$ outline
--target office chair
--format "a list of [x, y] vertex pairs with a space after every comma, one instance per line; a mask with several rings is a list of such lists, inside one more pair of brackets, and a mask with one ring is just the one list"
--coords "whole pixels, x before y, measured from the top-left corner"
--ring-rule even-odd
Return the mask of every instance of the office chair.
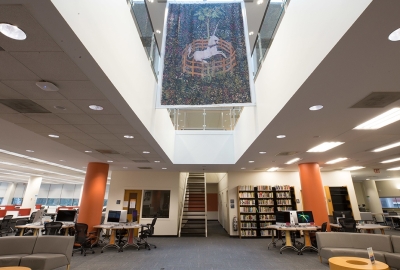
[[116, 237], [117, 245], [121, 247], [122, 246], [126, 244], [127, 240], [124, 239], [125, 235], [126, 237], [128, 233], [128, 230], [124, 229], [118, 229], [120, 230], [116, 230]]
[[75, 226], [75, 237], [74, 246], [72, 254], [72, 257], [75, 252], [81, 251], [79, 252], [85, 256], [86, 256], [86, 249], [89, 249], [94, 255], [95, 251], [92, 248], [92, 243], [96, 238], [93, 231], [88, 236], [88, 225], [84, 223], [76, 223]]
[[322, 223], [321, 228], [321, 232], [326, 232], [327, 230], [327, 222], [323, 222], [325, 223]]
[[[316, 233], [314, 232], [310, 232], [310, 238], [311, 242], [314, 247], [318, 248], [316, 238]], [[327, 230], [327, 222], [323, 222], [325, 223], [322, 223], [320, 231], [319, 229], [318, 231], [322, 232], [326, 232]], [[311, 249], [310, 251], [312, 251]]]
[[10, 234], [13, 231], [11, 227], [11, 220], [13, 217], [13, 215], [5, 215], [1, 223], [0, 224], [0, 237], [2, 237], [5, 233], [7, 237], [9, 232]]
[[43, 234], [48, 235], [59, 235], [59, 233], [62, 227], [62, 222], [47, 222], [49, 223], [45, 223], [44, 227]]
[[138, 245], [139, 249], [142, 247], [147, 248], [149, 251], [151, 248], [152, 245], [154, 248], [158, 248], [153, 244], [151, 244], [147, 242], [147, 239], [148, 237], [153, 235], [154, 233], [154, 226], [156, 222], [157, 218], [157, 216], [156, 215], [153, 219], [151, 224], [143, 225], [141, 225], [141, 229], [139, 233], [139, 238], [136, 244]]
[[[27, 219], [18, 219], [16, 222], [15, 226], [18, 226], [25, 225], [30, 221]], [[15, 236], [19, 236], [21, 233], [22, 230], [23, 232], [23, 236], [24, 234], [24, 230], [26, 229], [22, 228], [16, 228], [15, 235]]]
[[33, 223], [34, 217], [35, 219], [36, 212], [32, 212], [28, 221], [28, 223]]
[[356, 225], [356, 221], [352, 218], [340, 218], [339, 221], [340, 225], [341, 225], [343, 233], [344, 232], [357, 232]]

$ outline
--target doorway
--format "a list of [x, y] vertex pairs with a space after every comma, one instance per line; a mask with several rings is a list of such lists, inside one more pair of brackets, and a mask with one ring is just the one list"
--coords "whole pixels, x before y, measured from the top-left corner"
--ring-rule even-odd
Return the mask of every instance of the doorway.
[[[123, 210], [127, 210], [127, 218], [128, 222], [136, 222], [140, 223], [141, 212], [142, 194], [142, 190], [126, 190], [125, 189]], [[134, 236], [138, 236], [138, 229], [134, 229]]]

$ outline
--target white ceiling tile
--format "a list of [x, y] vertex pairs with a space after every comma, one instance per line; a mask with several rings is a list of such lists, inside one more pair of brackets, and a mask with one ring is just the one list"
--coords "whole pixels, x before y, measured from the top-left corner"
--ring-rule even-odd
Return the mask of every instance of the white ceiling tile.
[[27, 98], [16, 91], [12, 89], [4, 84], [0, 82], [0, 99], [25, 99]]
[[57, 142], [58, 142], [65, 145], [73, 148], [77, 150], [84, 151], [88, 149], [86, 146], [74, 140], [70, 139], [58, 139]]
[[91, 115], [96, 121], [102, 125], [114, 125], [112, 124], [119, 125], [129, 125], [129, 124], [122, 115]]
[[138, 133], [134, 128], [129, 125], [116, 125], [110, 124], [112, 125], [104, 124], [103, 127], [104, 127], [112, 133], [117, 134], [125, 134], [125, 135], [129, 134], [133, 134]]
[[82, 124], [83, 125], [94, 125], [98, 124], [94, 119], [89, 116], [85, 114], [59, 114], [57, 115], [66, 121], [71, 124], [78, 125]]
[[99, 133], [95, 134], [91, 134], [92, 137], [99, 140], [118, 140], [118, 139], [115, 135], [108, 133]]
[[24, 65], [34, 72], [44, 80], [53, 81], [60, 80], [87, 80], [87, 77], [64, 52], [14, 52], [10, 53]]
[[[120, 113], [109, 101], [105, 100], [71, 100], [73, 103], [83, 111], [88, 114], [93, 115], [101, 115], [105, 114], [110, 115], [119, 115]], [[91, 105], [97, 105], [103, 107], [103, 110], [98, 110], [98, 111], [90, 109], [89, 106]]]
[[30, 118], [29, 118], [22, 114], [0, 114], [0, 118], [1, 118], [7, 121], [11, 122], [15, 124], [39, 124], [36, 121]]
[[111, 147], [116, 145], [119, 146], [123, 146], [125, 145], [121, 140], [117, 139], [100, 139], [98, 140], [106, 145]]
[[[47, 126], [53, 129], [58, 132], [63, 133], [77, 133], [82, 132], [74, 126], [72, 125], [49, 125]], [[69, 137], [67, 134], [63, 134], [66, 135]]]
[[5, 80], [3, 83], [21, 94], [27, 98], [34, 100], [59, 100], [66, 99], [58, 92], [48, 91], [44, 91], [37, 86], [36, 83], [39, 80], [33, 81], [13, 81], [15, 80], [10, 81]]
[[79, 131], [79, 132], [66, 133], [62, 133], [66, 136], [72, 139], [77, 140], [89, 140], [93, 139], [92, 137], [87, 134], [83, 132]]
[[100, 125], [75, 125], [76, 127], [84, 132], [89, 134], [93, 136], [91, 137], [98, 138], [93, 134], [109, 134], [110, 132], [102, 126]]
[[[83, 113], [82, 111], [71, 102], [67, 100], [33, 100], [37, 103], [46, 109], [53, 113], [60, 114], [74, 114]], [[65, 108], [65, 110], [55, 108], [55, 106], [60, 106]]]
[[0, 104], [0, 114], [16, 114], [20, 113], [12, 109], [7, 106], [3, 105], [5, 104]]
[[58, 86], [60, 90], [59, 92], [65, 97], [70, 100], [105, 100], [106, 98], [99, 89], [95, 87], [91, 81], [53, 81]]
[[132, 149], [129, 147], [125, 145], [115, 145], [111, 146], [113, 150], [114, 150], [120, 153], [126, 155], [124, 154], [129, 155], [131, 152], [133, 155], [137, 153]]
[[54, 114], [48, 113], [27, 113], [23, 115], [25, 115], [34, 120], [35, 120], [40, 123], [47, 125], [54, 124], [54, 125], [58, 125], [69, 124], [66, 121]]
[[25, 124], [17, 124], [20, 126], [27, 129], [32, 131], [36, 133], [41, 133], [41, 135], [46, 136], [49, 134], [55, 134], [60, 135], [56, 133], [55, 132], [55, 131], [48, 127], [44, 125], [37, 123], [38, 124], [27, 123]]
[[21, 63], [5, 51], [0, 51], [0, 80], [40, 80], [40, 78]]
[[61, 51], [61, 49], [46, 32], [40, 25], [30, 14], [22, 5], [2, 5], [0, 12], [0, 17], [2, 22], [7, 22], [11, 24], [16, 25], [26, 33], [27, 37], [23, 42], [16, 40], [11, 39], [3, 35], [0, 35], [0, 43], [3, 48], [7, 51]]
[[149, 147], [147, 141], [146, 141], [142, 139], [133, 138], [135, 139], [130, 139], [125, 141], [126, 144], [130, 146], [138, 146]]
[[93, 149], [108, 149], [110, 148], [106, 146], [97, 140], [93, 139], [77, 139], [77, 141]]

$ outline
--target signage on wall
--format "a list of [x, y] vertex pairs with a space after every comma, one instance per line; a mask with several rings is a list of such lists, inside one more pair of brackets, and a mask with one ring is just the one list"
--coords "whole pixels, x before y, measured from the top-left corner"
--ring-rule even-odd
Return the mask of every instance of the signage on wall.
[[380, 173], [380, 169], [373, 169], [374, 173]]

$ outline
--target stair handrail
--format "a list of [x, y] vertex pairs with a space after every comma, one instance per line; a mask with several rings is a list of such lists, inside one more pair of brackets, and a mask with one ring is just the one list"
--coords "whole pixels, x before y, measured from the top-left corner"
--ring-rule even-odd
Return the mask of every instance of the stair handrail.
[[203, 174], [204, 183], [205, 197], [204, 195], [205, 201], [205, 237], [207, 237], [207, 218], [208, 220], [207, 215], [207, 196], [206, 181], [206, 176], [204, 172]]
[[189, 173], [187, 173], [187, 175], [185, 179], [184, 188], [184, 190], [181, 203], [181, 208], [179, 217], [180, 219], [178, 231], [178, 237], [181, 237], [181, 233], [182, 223], [184, 209], [185, 203], [186, 192], [188, 179], [189, 177]]

